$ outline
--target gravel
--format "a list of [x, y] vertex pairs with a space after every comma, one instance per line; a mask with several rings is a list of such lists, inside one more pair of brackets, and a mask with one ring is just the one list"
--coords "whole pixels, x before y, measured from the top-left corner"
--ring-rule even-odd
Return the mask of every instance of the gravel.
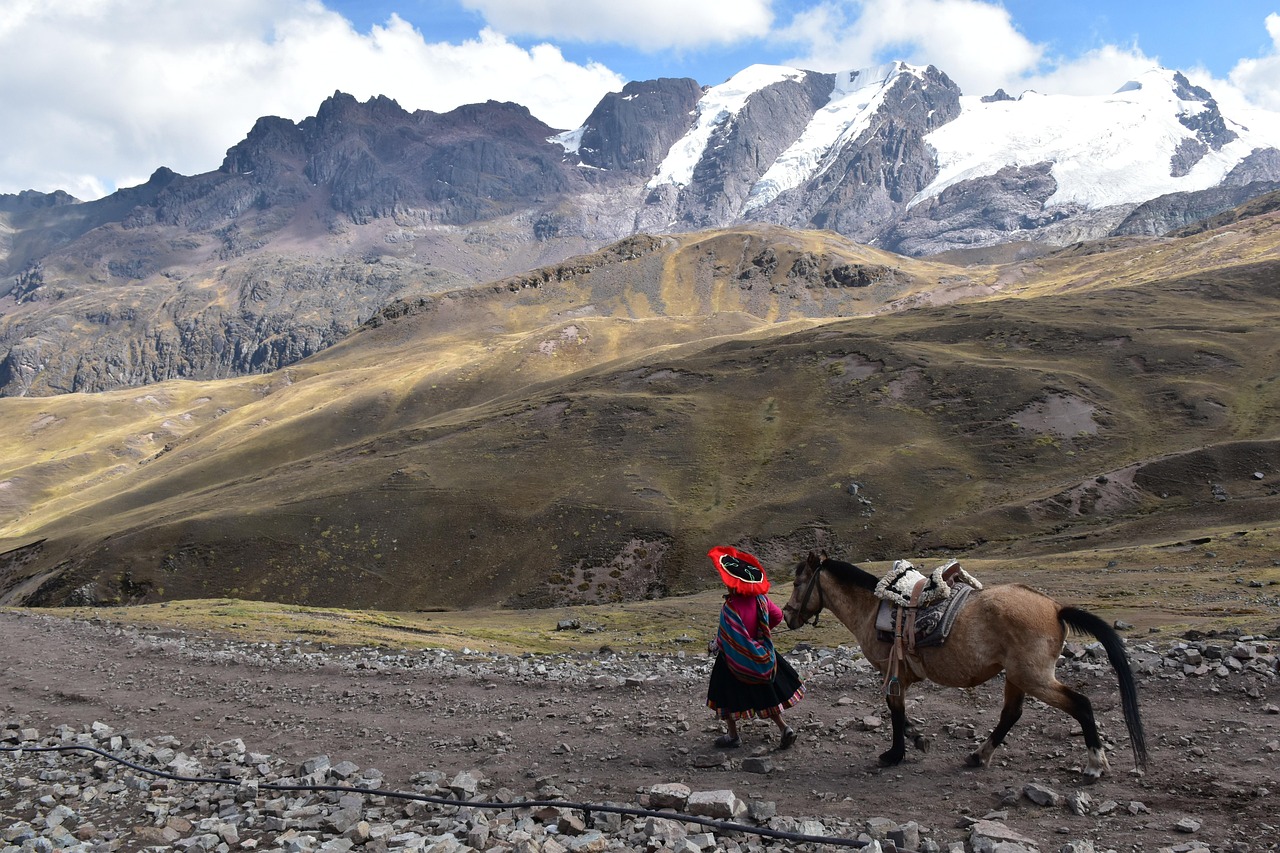
[[[802, 741], [789, 753], [773, 749], [768, 725], [745, 726], [741, 755], [710, 748], [717, 728], [700, 701], [710, 662], [685, 654], [510, 655], [473, 651], [340, 648], [305, 641], [269, 644], [4, 612], [6, 647], [0, 715], [0, 853], [61, 850], [308, 851], [668, 851], [838, 849], [775, 834], [832, 837], [867, 850], [978, 853], [1145, 851], [1248, 853], [1280, 849], [1273, 790], [1280, 761], [1279, 644], [1264, 636], [1193, 636], [1171, 643], [1129, 642], [1155, 765], [1146, 776], [1128, 768], [1127, 741], [1111, 742], [1113, 773], [1088, 791], [1074, 771], [1084, 752], [1075, 723], [1048, 709], [1029, 713], [989, 771], [961, 772], [962, 756], [985, 736], [998, 709], [998, 680], [988, 691], [923, 691], [909, 712], [932, 729], [936, 748], [894, 769], [872, 766], [889, 735], [879, 717], [878, 677], [855, 647], [799, 648], [788, 657], [806, 679], [810, 695], [792, 714]], [[1105, 655], [1095, 644], [1071, 644], [1065, 649], [1059, 676], [1091, 693], [1105, 732], [1124, 732]]]

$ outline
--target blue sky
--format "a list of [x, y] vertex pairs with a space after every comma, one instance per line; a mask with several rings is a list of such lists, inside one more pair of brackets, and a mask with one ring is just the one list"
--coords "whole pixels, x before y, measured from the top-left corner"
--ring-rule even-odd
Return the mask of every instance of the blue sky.
[[[1015, 28], [1031, 41], [1045, 45], [1049, 56], [1071, 58], [1108, 45], [1135, 46], [1166, 67], [1185, 69], [1203, 67], [1224, 79], [1240, 59], [1268, 56], [1276, 50], [1264, 24], [1268, 14], [1280, 13], [1280, 3], [1245, 0], [1212, 3], [1207, 0], [1181, 0], [1117, 2], [1113, 0], [1006, 0], [982, 5], [1001, 6], [1008, 12]], [[689, 76], [706, 85], [718, 84], [745, 66], [758, 62], [784, 64], [797, 52], [791, 46], [767, 35], [736, 44], [644, 52], [621, 43], [587, 42], [563, 38], [556, 41], [567, 58], [579, 63], [600, 61], [629, 80], [668, 76]], [[394, 12], [431, 38], [458, 41], [475, 36], [487, 23], [482, 12], [448, 0], [334, 0], [325, 4], [344, 15], [361, 31], [385, 22]], [[790, 0], [771, 4], [776, 23], [785, 24], [797, 13], [822, 4]], [[515, 42], [529, 47], [543, 39], [510, 33]], [[880, 59], [899, 59], [889, 50]]]
[[896, 59], [937, 66], [974, 96], [996, 90], [1101, 95], [1155, 65], [1183, 71], [1226, 105], [1242, 102], [1280, 111], [1280, 4], [1241, 0], [1228, 2], [1057, 0], [594, 0], [215, 0], [0, 0], [0, 193], [64, 190], [88, 200], [143, 181], [160, 165], [188, 175], [212, 170], [263, 114], [305, 119], [336, 89], [363, 99], [383, 93], [409, 109], [443, 110], [486, 99], [517, 101], [558, 130], [578, 126], [602, 95], [636, 79], [685, 75], [714, 86], [752, 63], [784, 64], [822, 71], [853, 69]]

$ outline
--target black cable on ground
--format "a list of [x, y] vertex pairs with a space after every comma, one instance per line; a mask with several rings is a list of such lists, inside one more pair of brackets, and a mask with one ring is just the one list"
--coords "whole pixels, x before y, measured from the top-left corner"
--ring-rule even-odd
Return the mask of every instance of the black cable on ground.
[[[806, 835], [673, 812], [600, 804], [587, 804], [553, 800], [503, 803], [499, 802], [462, 800], [412, 793], [346, 786], [287, 784], [265, 782], [257, 784], [257, 790], [289, 792], [323, 792], [352, 793], [408, 800], [450, 807], [507, 810], [553, 807], [581, 811], [589, 824], [592, 811], [638, 817], [656, 817], [704, 826], [726, 832], [738, 832], [789, 841], [859, 848], [866, 846], [866, 842], [839, 837]], [[81, 751], [98, 755], [140, 772], [177, 782], [241, 786], [244, 780], [223, 778], [189, 777], [145, 767], [95, 747], [80, 745], [60, 745], [56, 746], [0, 746], [0, 752], [29, 753]]]

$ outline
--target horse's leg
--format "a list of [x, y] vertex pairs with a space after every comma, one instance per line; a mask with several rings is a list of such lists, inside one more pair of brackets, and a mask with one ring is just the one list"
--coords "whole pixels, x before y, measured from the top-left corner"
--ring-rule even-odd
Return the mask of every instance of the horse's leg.
[[1063, 711], [1080, 723], [1088, 753], [1088, 758], [1083, 772], [1088, 782], [1096, 781], [1110, 768], [1097, 726], [1091, 702], [1085, 695], [1061, 683], [1054, 678], [1046, 688], [1028, 691], [1033, 695], [1050, 705]]
[[890, 749], [879, 756], [879, 765], [884, 766], [892, 766], [901, 763], [905, 756], [905, 734], [907, 726], [907, 720], [905, 704], [906, 683], [899, 683], [900, 687], [896, 693], [886, 694], [886, 700], [890, 713], [892, 732], [892, 744]]
[[1021, 717], [1023, 711], [1026, 692], [1010, 680], [1006, 679], [1004, 694], [1004, 703], [998, 723], [982, 746], [970, 754], [967, 759], [967, 765], [974, 767], [983, 767], [988, 766], [994, 752], [1003, 742], [1008, 733]]

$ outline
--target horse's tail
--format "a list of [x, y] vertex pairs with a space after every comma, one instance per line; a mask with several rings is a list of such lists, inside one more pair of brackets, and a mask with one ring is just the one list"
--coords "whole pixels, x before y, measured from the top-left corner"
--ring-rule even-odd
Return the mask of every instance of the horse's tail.
[[1092, 635], [1101, 643], [1118, 678], [1123, 712], [1136, 762], [1139, 768], [1145, 769], [1147, 765], [1147, 753], [1144, 732], [1139, 712], [1135, 680], [1124, 647], [1123, 640], [1112, 627], [1099, 617], [1087, 611], [1068, 606], [1060, 609], [1059, 618], [1071, 630]]

